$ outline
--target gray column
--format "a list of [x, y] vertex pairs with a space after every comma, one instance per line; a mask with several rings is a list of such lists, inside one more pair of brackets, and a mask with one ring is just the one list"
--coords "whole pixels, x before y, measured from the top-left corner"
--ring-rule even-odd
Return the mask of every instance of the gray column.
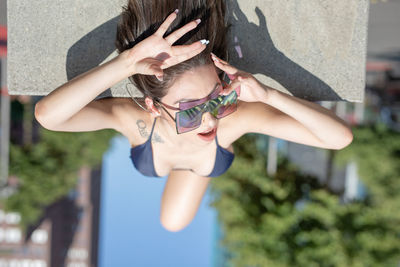
[[7, 62], [6, 58], [0, 58], [0, 72], [1, 78], [0, 76], [1, 98], [1, 113], [0, 130], [1, 132], [0, 139], [0, 187], [6, 184], [8, 176], [9, 152], [10, 128], [10, 98], [7, 93], [6, 88], [6, 66]]
[[269, 176], [273, 176], [276, 174], [277, 168], [277, 138], [270, 136], [269, 139], [268, 153], [267, 172]]

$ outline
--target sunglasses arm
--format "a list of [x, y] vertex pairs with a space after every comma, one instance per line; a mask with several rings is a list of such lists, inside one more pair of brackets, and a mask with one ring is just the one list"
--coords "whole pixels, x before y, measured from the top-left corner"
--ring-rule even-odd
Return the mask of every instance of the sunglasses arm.
[[165, 106], [170, 109], [180, 111], [181, 109], [173, 107], [161, 102], [162, 101], [156, 100], [154, 100], [160, 104], [163, 104], [159, 106], [163, 107], [161, 108], [164, 108], [163, 105]]
[[155, 100], [155, 101], [158, 105], [160, 107], [168, 114], [173, 121], [175, 121], [175, 120], [169, 112], [165, 109], [163, 105], [167, 106], [167, 107], [172, 109], [175, 110], [181, 110], [173, 107], [170, 107], [170, 106], [163, 103], [161, 101]]

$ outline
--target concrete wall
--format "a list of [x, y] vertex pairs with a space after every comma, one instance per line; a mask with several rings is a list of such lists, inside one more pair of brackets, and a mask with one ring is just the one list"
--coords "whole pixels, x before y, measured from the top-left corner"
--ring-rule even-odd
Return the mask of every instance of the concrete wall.
[[[230, 44], [230, 63], [253, 74], [264, 83], [274, 88], [311, 101], [333, 101], [344, 100], [361, 103], [364, 97], [366, 46], [369, 0], [352, 1], [344, 0], [333, 1], [325, 0], [311, 0], [307, 1], [291, 0], [286, 1], [274, 0], [227, 0], [229, 20], [232, 24], [232, 30], [229, 34]], [[8, 86], [10, 94], [45, 95], [74, 77], [116, 56], [114, 44], [115, 34], [121, 6], [126, 4], [126, 0], [106, 1], [80, 0], [38, 0], [34, 1], [22, 0], [8, 0]], [[123, 87], [128, 80], [123, 80], [99, 96], [129, 96]], [[142, 95], [137, 91], [136, 96]]]

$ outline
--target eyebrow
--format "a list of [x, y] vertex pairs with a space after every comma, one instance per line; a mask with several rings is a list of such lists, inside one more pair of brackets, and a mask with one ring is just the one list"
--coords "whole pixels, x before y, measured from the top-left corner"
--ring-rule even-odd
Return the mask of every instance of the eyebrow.
[[[199, 100], [203, 98], [197, 99], [188, 99], [184, 98], [179, 100], [178, 100], [173, 103], [173, 105], [174, 105], [182, 101], [190, 101]], [[210, 95], [217, 89], [218, 85], [221, 85], [219, 84], [221, 83], [217, 82], [214, 87], [210, 94], [206, 95], [208, 96]]]

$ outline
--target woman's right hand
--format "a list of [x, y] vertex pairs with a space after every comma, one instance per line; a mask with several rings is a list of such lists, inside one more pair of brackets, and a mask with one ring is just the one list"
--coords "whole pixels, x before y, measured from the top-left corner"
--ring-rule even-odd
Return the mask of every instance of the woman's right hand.
[[164, 38], [163, 37], [169, 27], [176, 18], [177, 16], [177, 10], [169, 15], [156, 32], [152, 35], [140, 42], [130, 49], [124, 51], [121, 55], [127, 57], [130, 75], [136, 74], [155, 75], [157, 78], [162, 79], [164, 69], [189, 59], [202, 52], [206, 47], [205, 40], [188, 45], [171, 46], [179, 39], [188, 32], [196, 28], [200, 21], [199, 19], [188, 23], [170, 34]]

